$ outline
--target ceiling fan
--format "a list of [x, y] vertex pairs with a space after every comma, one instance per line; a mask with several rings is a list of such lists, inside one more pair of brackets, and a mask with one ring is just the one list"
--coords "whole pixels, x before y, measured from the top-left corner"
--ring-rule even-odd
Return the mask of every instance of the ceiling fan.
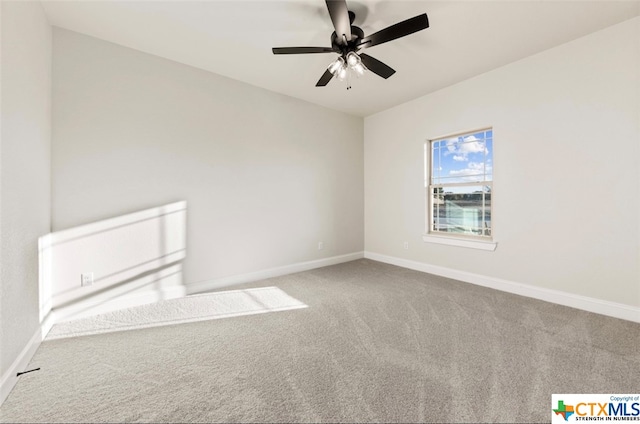
[[364, 53], [358, 53], [360, 50], [400, 38], [429, 27], [428, 17], [425, 13], [395, 24], [365, 37], [364, 33], [361, 28], [352, 25], [356, 14], [348, 10], [345, 0], [325, 0], [335, 30], [331, 36], [331, 47], [272, 47], [273, 54], [339, 53], [340, 57], [331, 63], [315, 86], [326, 86], [334, 76], [339, 80], [344, 80], [348, 78], [351, 71], [360, 76], [368, 69], [385, 79], [394, 74], [395, 70], [382, 62]]

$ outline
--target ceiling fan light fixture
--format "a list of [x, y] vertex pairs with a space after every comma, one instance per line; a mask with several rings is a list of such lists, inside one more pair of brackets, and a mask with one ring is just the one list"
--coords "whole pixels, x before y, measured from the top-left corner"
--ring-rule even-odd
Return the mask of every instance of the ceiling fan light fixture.
[[358, 63], [350, 68], [354, 70], [354, 71], [358, 77], [364, 75], [364, 74], [367, 69], [362, 63]]
[[348, 74], [348, 68], [346, 64], [344, 64], [339, 70], [336, 76], [339, 81], [343, 81], [347, 78]]
[[361, 63], [361, 58], [354, 52], [349, 52], [346, 57], [348, 65], [353, 68], [354, 67], [358, 64]]
[[334, 76], [338, 77], [341, 69], [345, 67], [345, 62], [343, 58], [342, 57], [338, 57], [335, 61], [331, 63], [328, 67], [329, 72], [331, 72]]

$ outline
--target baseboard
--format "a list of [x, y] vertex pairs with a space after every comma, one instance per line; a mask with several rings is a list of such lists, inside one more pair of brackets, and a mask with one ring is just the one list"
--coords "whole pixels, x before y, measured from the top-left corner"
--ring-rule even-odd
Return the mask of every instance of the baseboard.
[[449, 278], [502, 291], [566, 306], [603, 315], [640, 323], [640, 308], [627, 305], [564, 292], [496, 278], [410, 260], [371, 252], [365, 252], [364, 257], [369, 259], [402, 267]]
[[71, 310], [57, 309], [49, 310], [34, 334], [8, 370], [2, 376], [0, 383], [0, 406], [3, 404], [18, 380], [17, 373], [25, 370], [41, 343], [55, 324], [70, 319], [76, 319], [108, 312], [119, 309], [138, 306], [155, 302], [161, 300], [166, 300], [186, 296], [186, 291], [184, 285], [165, 287], [153, 292], [144, 292], [118, 298], [106, 303], [100, 302], [82, 304], [83, 310], [79, 312]]
[[364, 252], [355, 252], [348, 254], [342, 255], [310, 261], [296, 263], [289, 265], [248, 273], [208, 280], [187, 285], [187, 294], [194, 294], [254, 281], [300, 272], [322, 267], [328, 266], [364, 258]]
[[45, 317], [42, 321], [40, 326], [41, 328], [41, 340], [44, 340], [51, 329], [57, 322], [58, 317], [56, 315], [55, 311], [51, 310]]
[[85, 302], [76, 307], [53, 309], [53, 314], [52, 323], [46, 329], [45, 337], [53, 324], [70, 320], [75, 320], [126, 308], [130, 308], [144, 305], [160, 301], [184, 297], [186, 294], [185, 286], [180, 285], [176, 286], [164, 287], [156, 290], [121, 296], [106, 302], [99, 300], [92, 302]]
[[0, 406], [4, 402], [17, 382], [18, 380], [17, 373], [25, 370], [39, 346], [43, 338], [44, 337], [40, 326], [38, 326], [37, 330], [6, 372], [5, 372], [0, 381]]

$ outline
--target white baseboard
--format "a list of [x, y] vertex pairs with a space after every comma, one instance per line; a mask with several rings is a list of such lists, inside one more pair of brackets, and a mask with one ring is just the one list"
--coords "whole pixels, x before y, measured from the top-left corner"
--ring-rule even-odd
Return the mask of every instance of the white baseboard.
[[364, 252], [355, 252], [353, 253], [304, 262], [243, 274], [213, 279], [187, 285], [187, 294], [195, 294], [230, 286], [275, 277], [305, 271], [317, 268], [328, 266], [364, 258]]
[[44, 337], [40, 326], [38, 326], [37, 330], [6, 372], [2, 376], [0, 382], [0, 406], [4, 402], [17, 382], [18, 380], [17, 373], [25, 371], [25, 370], [39, 346]]
[[373, 260], [461, 281], [519, 295], [599, 314], [635, 322], [640, 322], [640, 308], [627, 305], [540, 287], [510, 281], [453, 269], [429, 264], [371, 252], [365, 252], [364, 257]]
[[51, 328], [53, 324], [66, 321], [84, 318], [126, 308], [130, 308], [165, 300], [174, 299], [186, 296], [186, 290], [184, 286], [175, 286], [165, 287], [152, 291], [131, 294], [118, 297], [106, 302], [99, 300], [91, 302], [86, 302], [71, 308], [62, 308], [53, 310], [53, 322], [47, 329], [45, 336]]
[[11, 366], [0, 379], [0, 407], [18, 381], [17, 373], [25, 370], [42, 341], [44, 340], [54, 324], [71, 319], [76, 319], [124, 308], [139, 306], [162, 300], [166, 300], [186, 296], [185, 286], [175, 286], [165, 287], [153, 292], [136, 293], [128, 296], [124, 296], [105, 303], [99, 302], [82, 304], [82, 311], [72, 309], [50, 310], [43, 320], [30, 340]]

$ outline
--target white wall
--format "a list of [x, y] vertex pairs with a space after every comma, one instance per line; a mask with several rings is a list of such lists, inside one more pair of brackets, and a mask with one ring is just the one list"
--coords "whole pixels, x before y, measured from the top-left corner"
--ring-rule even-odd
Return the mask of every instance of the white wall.
[[[349, 253], [363, 251], [363, 118], [353, 117], [134, 50], [61, 29], [54, 28], [54, 42], [52, 182], [52, 218], [54, 231], [182, 199], [188, 201], [187, 257], [184, 263], [184, 280], [187, 284]], [[317, 250], [317, 241], [324, 241], [325, 250]]]
[[1, 78], [0, 185], [0, 377], [0, 404], [15, 381], [15, 366], [25, 355], [39, 327], [38, 268], [38, 237], [50, 232], [50, 144], [51, 122], [51, 29], [39, 2], [16, 2], [4, 1], [0, 3], [1, 19]]
[[[631, 20], [506, 66], [375, 115], [365, 118], [365, 251], [418, 262], [633, 306], [640, 306], [640, 104], [640, 17]], [[492, 252], [422, 242], [425, 222], [423, 143], [426, 139], [488, 126], [494, 127], [494, 202], [493, 223], [497, 250]], [[410, 241], [410, 250], [403, 250], [403, 241]]]
[[[41, 238], [41, 257], [49, 266], [47, 278], [41, 288], [40, 301], [40, 315], [42, 321], [53, 307], [54, 316], [50, 318], [51, 323], [126, 307], [184, 296], [186, 292], [182, 280], [182, 264], [186, 251], [186, 226], [187, 204], [182, 201], [108, 219], [49, 234]], [[82, 286], [80, 276], [88, 273], [92, 275], [93, 283]]]

